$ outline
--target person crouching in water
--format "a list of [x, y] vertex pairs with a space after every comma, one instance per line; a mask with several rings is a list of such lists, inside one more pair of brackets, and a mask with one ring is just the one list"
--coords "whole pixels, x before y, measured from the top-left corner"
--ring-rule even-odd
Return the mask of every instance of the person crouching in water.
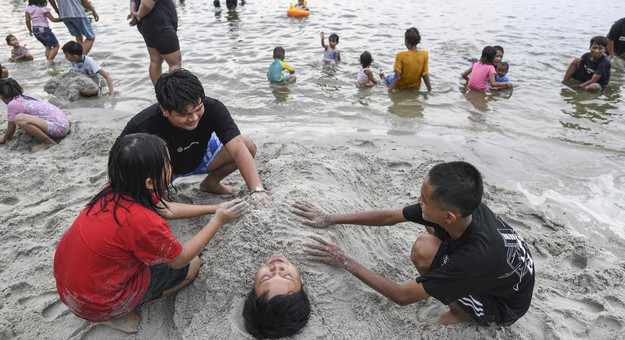
[[[191, 205], [165, 201], [165, 197], [169, 197], [168, 185], [171, 181], [171, 171], [170, 159], [165, 142], [157, 136], [139, 133], [118, 137], [109, 154], [108, 167], [109, 183], [90, 201], [62, 238], [56, 250], [54, 261], [54, 274], [60, 298], [76, 316], [94, 322], [99, 322], [128, 333], [138, 332], [139, 315], [134, 310], [139, 306], [149, 301], [173, 294], [189, 284], [196, 278], [201, 264], [198, 255], [223, 225], [246, 213], [249, 207], [246, 202], [233, 201], [217, 205]], [[190, 218], [208, 214], [216, 214], [192, 239], [182, 244], [173, 235], [165, 219]]]

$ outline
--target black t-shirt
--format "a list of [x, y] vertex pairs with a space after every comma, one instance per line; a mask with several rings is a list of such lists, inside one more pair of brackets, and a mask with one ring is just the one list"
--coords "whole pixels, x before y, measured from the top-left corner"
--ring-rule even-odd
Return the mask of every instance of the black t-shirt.
[[608, 34], [608, 39], [614, 41], [614, 46], [615, 54], [619, 56], [625, 52], [625, 18], [622, 18], [614, 23], [610, 30]]
[[581, 60], [580, 66], [574, 75], [573, 78], [579, 81], [585, 82], [591, 79], [594, 74], [600, 75], [601, 76], [598, 82], [604, 89], [608, 85], [610, 77], [611, 71], [611, 63], [608, 57], [604, 55], [597, 60], [593, 61], [590, 52], [587, 52], [580, 58]]
[[174, 174], [182, 175], [191, 172], [197, 168], [203, 159], [211, 135], [214, 131], [224, 145], [241, 133], [224, 104], [214, 98], [204, 97], [204, 113], [200, 120], [196, 129], [191, 131], [178, 128], [172, 125], [166, 117], [164, 117], [158, 103], [145, 109], [133, 117], [127, 124], [120, 136], [142, 132], [157, 135], [166, 141], [169, 150]]
[[[137, 25], [140, 31], [147, 31], [151, 29], [154, 31], [160, 31], [161, 29], [170, 28], [177, 30], [178, 21], [176, 8], [173, 0], [156, 0], [153, 8]], [[134, 0], [137, 9], [138, 11], [141, 1], [141, 0]]]
[[472, 221], [460, 238], [452, 240], [448, 232], [438, 225], [423, 219], [421, 206], [417, 204], [403, 208], [403, 216], [410, 221], [433, 227], [438, 238], [447, 245], [447, 251], [441, 266], [417, 278], [417, 282], [422, 283], [426, 292], [443, 303], [447, 304], [472, 294], [478, 294], [491, 297], [495, 300], [493, 321], [500, 324], [516, 320], [527, 312], [532, 298], [534, 283], [534, 263], [530, 252], [522, 237], [482, 203], [472, 215]]

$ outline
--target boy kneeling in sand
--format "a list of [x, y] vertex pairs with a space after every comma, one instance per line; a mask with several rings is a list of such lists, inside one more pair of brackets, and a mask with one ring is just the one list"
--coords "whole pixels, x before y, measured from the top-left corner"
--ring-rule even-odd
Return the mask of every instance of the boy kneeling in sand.
[[533, 259], [523, 238], [481, 202], [483, 191], [482, 177], [479, 171], [467, 162], [450, 162], [436, 165], [429, 172], [423, 182], [418, 203], [398, 210], [375, 211], [336, 215], [327, 215], [309, 203], [299, 202], [293, 205], [295, 213], [306, 218], [305, 224], [319, 228], [335, 224], [352, 224], [376, 226], [389, 225], [410, 221], [425, 225], [428, 232], [419, 236], [412, 247], [411, 259], [420, 275], [416, 279], [404, 285], [398, 284], [372, 272], [344, 253], [335, 236], [331, 234], [332, 242], [315, 236], [311, 237], [318, 243], [309, 246], [308, 253], [312, 258], [347, 270], [369, 286], [399, 305], [407, 305], [431, 296], [449, 306], [450, 310], [439, 317], [439, 324], [451, 324], [473, 320], [480, 325], [510, 325], [526, 313], [531, 301], [535, 279]]

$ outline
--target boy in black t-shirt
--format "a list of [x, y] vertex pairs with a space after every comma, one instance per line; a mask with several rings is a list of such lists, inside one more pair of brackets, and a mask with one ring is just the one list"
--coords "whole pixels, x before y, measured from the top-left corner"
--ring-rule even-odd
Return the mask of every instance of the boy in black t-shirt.
[[581, 58], [575, 58], [568, 67], [563, 80], [563, 84], [567, 84], [571, 78], [582, 83], [580, 84], [571, 85], [571, 87], [579, 87], [588, 91], [601, 91], [606, 89], [609, 82], [611, 70], [611, 63], [609, 59], [605, 54], [608, 46], [608, 39], [602, 36], [596, 36], [591, 39], [590, 46], [590, 52], [585, 53]]
[[611, 60], [615, 56], [625, 59], [625, 18], [622, 18], [614, 23], [609, 32], [608, 37], [609, 41], [608, 46], [608, 55]]
[[451, 324], [473, 320], [480, 325], [508, 325], [513, 323], [527, 312], [532, 298], [535, 276], [532, 256], [523, 238], [482, 203], [483, 186], [480, 172], [467, 162], [450, 162], [436, 165], [429, 172], [423, 182], [418, 203], [401, 209], [333, 215], [327, 215], [309, 203], [301, 202], [294, 204], [294, 213], [305, 218], [304, 224], [319, 228], [334, 224], [354, 224], [375, 226], [388, 225], [409, 221], [425, 225], [428, 233], [419, 236], [412, 247], [411, 259], [419, 274], [416, 280], [401, 285], [374, 273], [344, 253], [338, 243], [336, 236], [331, 235], [332, 240], [328, 241], [316, 236], [310, 237], [317, 242], [308, 246], [307, 252], [312, 259], [343, 268], [380, 293], [399, 305], [407, 305], [431, 296], [449, 306], [450, 310], [439, 317], [439, 324]]

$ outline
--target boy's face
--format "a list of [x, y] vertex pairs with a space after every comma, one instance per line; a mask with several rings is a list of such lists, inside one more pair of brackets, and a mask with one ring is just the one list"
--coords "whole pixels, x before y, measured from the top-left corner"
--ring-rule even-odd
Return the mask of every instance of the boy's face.
[[458, 214], [443, 207], [436, 201], [432, 197], [435, 187], [429, 183], [429, 177], [426, 176], [421, 187], [421, 193], [418, 199], [418, 201], [422, 209], [422, 216], [424, 220], [435, 223], [443, 227], [451, 223], [455, 222]]
[[496, 53], [496, 55], [494, 59], [494, 64], [496, 65], [500, 62], [502, 61], [504, 53], [500, 50], [497, 50]]
[[9, 45], [14, 47], [18, 47], [19, 45], [19, 43], [16, 37], [11, 37], [9, 41]]
[[301, 7], [305, 6], [304, 5], [305, 0], [298, 0], [298, 5]]
[[605, 47], [601, 45], [595, 43], [591, 45], [590, 49], [591, 55], [593, 59], [599, 59], [605, 52]]
[[73, 62], [79, 61], [82, 57], [82, 56], [73, 55], [65, 52], [63, 52], [65, 57], [68, 61]]
[[329, 45], [331, 48], [335, 48], [338, 43], [338, 41], [334, 38], [330, 38], [329, 41]]
[[190, 131], [194, 130], [199, 126], [199, 121], [203, 115], [205, 111], [204, 105], [202, 100], [200, 98], [198, 106], [189, 105], [187, 108], [187, 112], [181, 113], [175, 110], [167, 111], [161, 107], [162, 112], [163, 116], [167, 118], [172, 125], [178, 128]]
[[301, 276], [296, 267], [283, 255], [273, 255], [260, 267], [255, 276], [254, 288], [258, 297], [267, 291], [267, 298], [270, 299], [277, 295], [286, 295], [298, 293], [302, 288]]
[[501, 77], [502, 77], [507, 74], [508, 70], [506, 67], [502, 66], [498, 66], [496, 71], [498, 76]]

